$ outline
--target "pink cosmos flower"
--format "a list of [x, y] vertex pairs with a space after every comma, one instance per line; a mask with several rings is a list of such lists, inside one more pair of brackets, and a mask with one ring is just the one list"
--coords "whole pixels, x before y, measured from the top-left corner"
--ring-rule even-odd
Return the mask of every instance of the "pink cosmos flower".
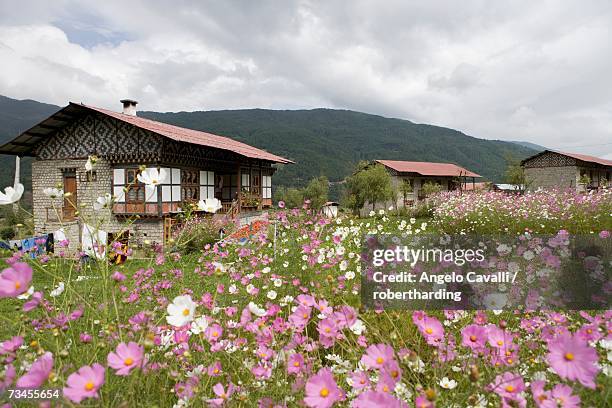
[[441, 344], [444, 337], [444, 329], [442, 325], [437, 318], [426, 316], [422, 320], [418, 320], [417, 327], [421, 333], [425, 338], [428, 344], [438, 346]]
[[547, 361], [551, 368], [562, 378], [574, 381], [578, 381], [587, 388], [595, 389], [595, 384], [594, 380], [599, 370], [596, 364], [598, 357], [596, 350], [591, 347], [577, 335], [573, 335], [564, 333], [551, 340], [548, 344], [549, 350], [547, 357]]
[[297, 307], [295, 311], [289, 316], [288, 321], [295, 329], [299, 331], [303, 330], [308, 323], [311, 313], [311, 307], [301, 305]]
[[118, 271], [115, 271], [111, 276], [112, 279], [117, 282], [121, 282], [125, 280], [126, 278], [126, 276]]
[[3, 270], [0, 274], [0, 298], [7, 297], [15, 297], [27, 291], [30, 285], [32, 277], [32, 269], [27, 263], [17, 262], [10, 267]]
[[353, 408], [406, 408], [409, 406], [404, 402], [399, 400], [390, 394], [385, 392], [367, 391], [360, 394], [353, 402], [351, 406]]
[[223, 332], [223, 330], [221, 326], [217, 324], [214, 324], [206, 328], [205, 333], [204, 331], [205, 336], [210, 343], [214, 343], [221, 339]]
[[368, 376], [366, 372], [362, 371], [356, 371], [352, 373], [350, 377], [351, 381], [351, 386], [355, 389], [360, 390], [358, 389], [363, 389], [369, 387], [370, 383], [369, 377]]
[[370, 345], [366, 350], [366, 354], [362, 355], [361, 361], [367, 369], [379, 369], [383, 367], [385, 363], [394, 359], [394, 351], [392, 347], [388, 345], [384, 344]]
[[217, 383], [213, 388], [213, 391], [218, 398], [210, 399], [207, 402], [213, 406], [217, 407], [221, 407], [226, 401], [234, 392], [234, 385], [231, 383], [228, 385], [227, 392], [224, 387], [221, 383]]
[[23, 343], [23, 337], [19, 336], [14, 336], [9, 340], [3, 341], [5, 342], [0, 343], [0, 355], [14, 353]]
[[308, 407], [315, 408], [328, 408], [337, 402], [344, 399], [344, 394], [343, 390], [339, 388], [335, 381], [331, 371], [329, 368], [321, 368], [317, 374], [310, 377], [305, 387], [305, 395], [304, 402]]
[[278, 202], [278, 207], [282, 209], [285, 208], [285, 202], [281, 200], [281, 201]]
[[546, 408], [546, 404], [550, 401], [551, 395], [550, 391], [546, 391], [544, 388], [545, 384], [545, 381], [539, 380], [540, 381], [535, 381], [531, 383], [530, 387], [534, 402], [537, 408]]
[[606, 239], [610, 237], [610, 232], [606, 230], [604, 230], [599, 233], [599, 237], [603, 239]]
[[13, 365], [11, 364], [7, 366], [6, 367], [4, 371], [5, 372], [0, 372], [0, 393], [2, 392], [9, 387], [10, 387], [14, 380], [16, 375], [16, 371]]
[[16, 384], [18, 388], [39, 388], [48, 378], [53, 367], [53, 356], [51, 352], [47, 352], [34, 362], [26, 374], [19, 378]]
[[483, 326], [472, 324], [467, 326], [461, 331], [462, 339], [462, 344], [467, 347], [473, 350], [479, 350], [483, 349], [486, 343], [487, 339], [487, 330]]
[[298, 353], [294, 353], [289, 356], [287, 367], [287, 372], [290, 374], [299, 374], [304, 368], [304, 359], [302, 355]]
[[87, 398], [99, 398], [98, 391], [105, 382], [105, 368], [101, 365], [96, 363], [91, 366], [83, 366], [76, 372], [70, 375], [67, 380], [66, 385], [63, 390], [64, 396], [73, 402], [78, 403]]
[[93, 339], [91, 335], [85, 332], [84, 332], [79, 335], [79, 337], [81, 342], [86, 343], [90, 343], [92, 340]]
[[505, 372], [503, 375], [499, 375], [495, 378], [494, 382], [488, 385], [487, 389], [494, 392], [500, 396], [505, 404], [510, 405], [509, 401], [517, 402], [519, 406], [525, 406], [526, 402], [522, 394], [525, 388], [524, 381], [520, 375], [509, 372]]
[[207, 372], [209, 376], [220, 376], [222, 373], [222, 366], [220, 361], [217, 361], [207, 368]]
[[326, 337], [335, 337], [338, 332], [336, 323], [333, 319], [329, 318], [324, 319], [319, 321], [317, 328], [320, 335]]
[[22, 309], [24, 312], [28, 312], [36, 308], [40, 303], [43, 297], [43, 293], [39, 291], [32, 293], [32, 298], [23, 305]]
[[494, 325], [488, 325], [487, 328], [487, 335], [489, 344], [494, 348], [503, 351], [509, 348], [512, 348], [512, 344], [514, 340], [514, 336], [502, 329]]
[[543, 405], [543, 408], [555, 408], [559, 407], [566, 408], [579, 408], [581, 400], [579, 396], [572, 394], [572, 388], [565, 384], [557, 384], [551, 391], [553, 401], [548, 401], [551, 403], [548, 405]]
[[125, 376], [129, 374], [132, 369], [142, 366], [144, 354], [144, 347], [134, 342], [130, 342], [127, 344], [120, 342], [116, 349], [116, 352], [110, 352], [108, 355], [107, 360], [110, 367], [116, 370], [115, 374], [121, 376]]
[[435, 406], [433, 402], [429, 400], [425, 394], [421, 394], [415, 398], [415, 407], [418, 408], [434, 408]]

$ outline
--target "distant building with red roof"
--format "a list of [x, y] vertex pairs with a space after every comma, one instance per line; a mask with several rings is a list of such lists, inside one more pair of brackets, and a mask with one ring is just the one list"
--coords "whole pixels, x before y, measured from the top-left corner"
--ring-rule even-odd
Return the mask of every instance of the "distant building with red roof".
[[550, 150], [546, 150], [521, 161], [527, 181], [527, 189], [532, 190], [540, 188], [571, 188], [577, 191], [583, 191], [601, 188], [608, 185], [612, 178], [612, 160], [605, 159], [583, 154], [571, 153]]
[[[395, 206], [400, 207], [412, 205], [425, 197], [423, 188], [427, 183], [438, 185], [441, 191], [447, 191], [461, 189], [467, 190], [469, 185], [472, 190], [476, 187], [475, 178], [481, 178], [480, 175], [456, 164], [448, 163], [422, 162], [390, 160], [376, 160], [375, 162], [383, 165], [392, 176], [392, 182], [398, 194]], [[411, 192], [402, 191], [402, 185], [409, 184]]]
[[[111, 234], [118, 234], [127, 228], [131, 239], [161, 243], [168, 239], [177, 214], [186, 203], [208, 198], [218, 198], [222, 204], [221, 212], [242, 213], [253, 213], [270, 206], [272, 202], [271, 179], [275, 171], [274, 164], [289, 164], [290, 160], [227, 137], [171, 125], [136, 116], [136, 101], [125, 99], [121, 113], [73, 102], [0, 147], [0, 154], [35, 157], [32, 167], [33, 209], [36, 233], [48, 233], [62, 228], [76, 250], [85, 220], [104, 219], [100, 228]], [[139, 166], [158, 169], [163, 176], [157, 185], [145, 185], [138, 180]], [[97, 198], [108, 194], [114, 197], [112, 205], [99, 211], [94, 211], [93, 205]], [[44, 194], [44, 190], [61, 186], [71, 197], [53, 198]], [[91, 155], [98, 158], [94, 168], [88, 171], [85, 165]]]

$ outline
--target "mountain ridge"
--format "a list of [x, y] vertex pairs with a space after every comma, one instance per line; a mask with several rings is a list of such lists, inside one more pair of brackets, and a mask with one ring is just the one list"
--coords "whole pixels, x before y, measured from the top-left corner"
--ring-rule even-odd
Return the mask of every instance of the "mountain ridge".
[[[138, 111], [139, 116], [175, 125], [227, 136], [293, 160], [297, 164], [281, 166], [274, 178], [274, 185], [303, 186], [310, 178], [325, 175], [330, 181], [339, 182], [347, 176], [358, 161], [378, 159], [445, 162], [452, 162], [467, 168], [493, 181], [502, 181], [508, 155], [519, 160], [537, 152], [533, 149], [511, 142], [476, 138], [457, 130], [439, 126], [415, 123], [407, 119], [392, 118], [344, 109], [321, 108], [297, 110], [274, 110], [256, 108], [251, 109], [181, 112], [166, 112]], [[57, 111], [60, 107], [31, 100], [17, 100], [0, 95], [0, 145]], [[9, 185], [15, 160], [9, 156], [0, 156], [0, 186]], [[30, 174], [29, 161], [25, 158], [22, 178], [29, 184]], [[337, 199], [337, 191], [332, 194]]]

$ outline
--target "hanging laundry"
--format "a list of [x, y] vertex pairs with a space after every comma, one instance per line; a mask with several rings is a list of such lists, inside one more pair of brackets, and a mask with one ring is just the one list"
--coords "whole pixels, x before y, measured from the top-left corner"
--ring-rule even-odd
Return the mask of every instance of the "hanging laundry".
[[22, 241], [20, 240], [11, 240], [10, 239], [9, 244], [12, 250], [18, 251], [22, 250]]

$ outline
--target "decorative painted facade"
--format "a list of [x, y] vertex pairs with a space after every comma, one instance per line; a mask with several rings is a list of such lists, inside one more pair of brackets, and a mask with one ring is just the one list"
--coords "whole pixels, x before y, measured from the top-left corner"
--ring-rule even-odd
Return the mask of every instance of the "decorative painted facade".
[[[84, 220], [90, 223], [100, 222], [99, 228], [113, 235], [127, 231], [131, 241], [139, 243], [146, 241], [162, 243], [169, 237], [169, 228], [184, 203], [214, 197], [222, 202], [222, 212], [235, 216], [250, 215], [272, 205], [272, 188], [271, 179], [276, 169], [273, 165], [291, 163], [291, 161], [228, 138], [169, 125], [137, 117], [129, 113], [119, 113], [72, 103], [0, 148], [0, 153], [35, 156], [32, 168], [34, 222], [36, 233], [49, 233], [62, 228], [74, 249], [78, 248], [79, 236]], [[137, 178], [140, 166], [159, 169], [164, 175], [157, 186], [142, 184]], [[95, 211], [93, 205], [98, 198], [109, 194], [114, 198], [113, 207]], [[49, 197], [43, 190], [55, 187], [71, 194], [67, 197]], [[91, 155], [98, 158], [92, 170], [86, 171], [85, 164]]]

